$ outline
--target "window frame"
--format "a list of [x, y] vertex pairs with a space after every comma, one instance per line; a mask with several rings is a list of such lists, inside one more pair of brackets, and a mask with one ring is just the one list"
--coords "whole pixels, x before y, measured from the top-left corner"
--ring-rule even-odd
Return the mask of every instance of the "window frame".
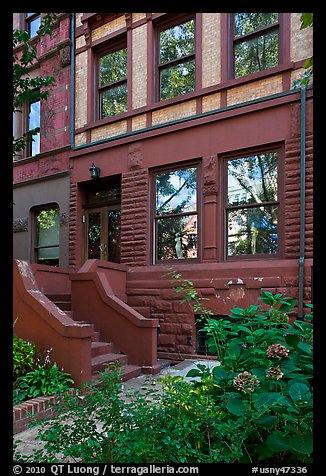
[[[155, 93], [154, 95], [155, 101], [161, 103], [165, 101], [169, 101], [189, 95], [193, 94], [196, 90], [197, 86], [197, 42], [196, 38], [197, 22], [196, 14], [189, 14], [183, 15], [170, 15], [162, 21], [155, 25], [156, 30], [155, 35], [155, 49], [154, 53], [155, 63], [155, 76], [154, 80], [155, 84]], [[191, 20], [194, 20], [194, 53], [178, 57], [177, 59], [171, 60], [165, 63], [160, 63], [160, 35], [162, 31], [179, 25]], [[161, 72], [185, 61], [190, 61], [193, 57], [194, 61], [194, 87], [192, 91], [169, 98], [161, 99]]]
[[[284, 171], [282, 165], [284, 162], [284, 144], [276, 143], [278, 144], [267, 145], [238, 151], [223, 155], [221, 163], [222, 190], [223, 196], [221, 201], [222, 207], [223, 226], [222, 227], [223, 233], [222, 237], [223, 261], [227, 262], [234, 261], [247, 261], [271, 259], [281, 259], [284, 254], [284, 214], [283, 210], [284, 204]], [[248, 204], [228, 204], [228, 164], [231, 160], [263, 154], [277, 152], [277, 201], [267, 201], [260, 204], [256, 203]], [[230, 256], [228, 253], [228, 212], [233, 210], [252, 209], [267, 206], [277, 206], [277, 249], [276, 253], [235, 254]]]
[[[122, 114], [126, 114], [129, 110], [129, 75], [130, 77], [129, 70], [128, 47], [126, 34], [123, 34], [119, 39], [115, 39], [110, 45], [103, 46], [97, 49], [95, 53], [95, 75], [94, 73], [95, 85], [96, 96], [95, 105], [95, 121], [101, 121], [110, 119], [121, 116]], [[126, 77], [100, 86], [100, 58], [109, 54], [110, 54], [123, 49], [127, 50], [126, 64], [127, 72]], [[101, 117], [101, 94], [105, 91], [107, 91], [123, 84], [126, 84], [126, 110], [120, 113], [115, 114], [108, 116]]]
[[[26, 30], [28, 33], [31, 39], [36, 37], [37, 35], [37, 33], [34, 34], [36, 35], [31, 36], [31, 23], [38, 19], [39, 18], [41, 25], [42, 18], [41, 13], [30, 13], [32, 14], [25, 13], [25, 22]], [[38, 28], [36, 31], [38, 31], [39, 27]]]
[[[58, 248], [58, 264], [53, 266], [60, 267], [60, 208], [58, 204], [56, 202], [35, 206], [31, 211], [32, 220], [33, 224], [32, 229], [32, 263], [43, 264], [38, 262], [39, 254], [39, 250], [42, 249], [54, 248]], [[57, 209], [58, 211], [59, 230], [58, 243], [52, 245], [42, 246], [38, 245], [38, 230], [37, 215], [42, 211], [50, 210], [51, 209]]]
[[[250, 77], [253, 75], [264, 74], [279, 66], [284, 63], [283, 46], [283, 25], [284, 21], [282, 13], [278, 13], [278, 21], [260, 28], [258, 29], [235, 38], [234, 19], [235, 13], [229, 13], [229, 42], [228, 79], [233, 80], [239, 80]], [[235, 72], [235, 44], [243, 43], [256, 37], [260, 36], [265, 33], [267, 34], [276, 29], [278, 33], [278, 62], [275, 66], [265, 69], [253, 72], [243, 76], [236, 77]]]
[[32, 135], [31, 137], [31, 141], [27, 142], [25, 150], [26, 150], [26, 157], [34, 157], [41, 153], [41, 99], [37, 99], [35, 100], [31, 100], [26, 102], [26, 116], [25, 125], [26, 123], [25, 129], [27, 133], [35, 128], [30, 128], [30, 119], [31, 105], [34, 103], [39, 103], [39, 126], [37, 126], [40, 130], [38, 134], [39, 134], [39, 149], [37, 153], [35, 154], [32, 153], [33, 144]]
[[[151, 264], [156, 265], [164, 265], [176, 263], [187, 264], [201, 262], [202, 256], [202, 207], [201, 164], [199, 160], [178, 164], [172, 164], [151, 170], [150, 185], [150, 238]], [[169, 259], [158, 259], [157, 238], [157, 220], [164, 218], [164, 216], [156, 214], [156, 176], [163, 173], [167, 173], [190, 168], [197, 168], [196, 179], [196, 212], [189, 212], [173, 213], [165, 215], [165, 218], [169, 218], [190, 215], [197, 216], [196, 224], [197, 232], [197, 258]]]

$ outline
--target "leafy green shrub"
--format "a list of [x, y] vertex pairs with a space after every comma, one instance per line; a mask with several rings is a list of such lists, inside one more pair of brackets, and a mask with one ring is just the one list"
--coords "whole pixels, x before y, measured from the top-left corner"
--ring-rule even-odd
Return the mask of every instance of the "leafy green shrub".
[[18, 404], [30, 398], [34, 398], [40, 396], [54, 395], [56, 393], [61, 393], [69, 389], [74, 382], [71, 375], [59, 369], [56, 363], [51, 361], [50, 354], [52, 349], [47, 350], [44, 355], [39, 351], [36, 345], [25, 339], [19, 337], [13, 334], [13, 373], [14, 377], [13, 396], [13, 401], [14, 405]]
[[74, 382], [70, 374], [59, 369], [56, 363], [46, 367], [40, 365], [33, 370], [18, 378], [15, 384], [14, 393], [14, 404], [18, 404], [27, 399], [34, 398], [41, 396], [49, 396], [67, 391]]
[[[204, 329], [209, 335], [208, 346], [218, 357], [221, 365], [213, 370], [210, 376], [211, 391], [217, 406], [225, 413], [219, 422], [232, 421], [241, 423], [242, 433], [240, 437], [242, 452], [237, 458], [238, 462], [271, 461], [280, 463], [291, 462], [310, 462], [312, 458], [313, 392], [313, 343], [312, 308], [303, 321], [296, 320], [290, 325], [289, 315], [297, 301], [277, 293], [263, 292], [260, 297], [261, 305], [250, 305], [247, 309], [235, 308], [231, 310], [230, 319], [212, 319], [206, 312], [201, 312], [201, 318], [205, 323]], [[197, 312], [204, 310], [201, 300], [190, 281], [182, 280], [180, 275], [172, 272], [174, 282], [179, 284], [176, 290], [184, 296], [184, 302], [193, 302]], [[201, 377], [201, 382], [193, 381], [196, 388], [207, 384], [207, 369], [191, 370], [189, 377]]]
[[[178, 290], [200, 313], [210, 336], [210, 345], [219, 357], [221, 364], [212, 370], [201, 364], [188, 373], [188, 379], [168, 376], [158, 379], [160, 384], [146, 383], [140, 391], [122, 392], [121, 368], [112, 366], [100, 375], [98, 384], [90, 383], [79, 388], [72, 394], [64, 394], [56, 407], [55, 418], [41, 423], [37, 438], [45, 445], [24, 461], [57, 462], [63, 461], [121, 463], [197, 463], [268, 462], [275, 464], [310, 462], [312, 458], [312, 312], [302, 321], [289, 322], [288, 314], [293, 310], [296, 301], [279, 294], [261, 293], [261, 305], [251, 305], [247, 309], [233, 308], [229, 319], [216, 320], [203, 308], [202, 301], [190, 281], [184, 282], [179, 275], [173, 275], [174, 283], [178, 284]], [[17, 450], [14, 457], [23, 458]]]
[[14, 381], [19, 377], [25, 374], [34, 368], [38, 353], [35, 345], [27, 340], [19, 337], [14, 334], [13, 337], [13, 377]]

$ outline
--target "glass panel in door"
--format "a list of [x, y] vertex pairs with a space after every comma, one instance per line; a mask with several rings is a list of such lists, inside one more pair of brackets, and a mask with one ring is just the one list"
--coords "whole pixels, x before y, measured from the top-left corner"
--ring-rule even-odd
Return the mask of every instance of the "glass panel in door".
[[120, 238], [121, 216], [121, 210], [107, 210], [108, 228], [108, 235], [107, 240], [108, 258], [107, 256], [108, 261], [111, 261], [116, 263], [120, 263]]
[[101, 211], [95, 212], [89, 212], [88, 217], [88, 232], [87, 236], [88, 244], [88, 259], [101, 259]]

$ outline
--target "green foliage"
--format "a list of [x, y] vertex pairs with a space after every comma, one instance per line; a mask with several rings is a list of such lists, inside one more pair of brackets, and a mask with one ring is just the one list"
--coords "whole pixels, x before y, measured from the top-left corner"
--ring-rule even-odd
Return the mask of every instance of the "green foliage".
[[[312, 457], [312, 430], [313, 416], [312, 412], [313, 342], [312, 311], [307, 315], [304, 321], [295, 320], [290, 324], [289, 316], [296, 304], [296, 300], [278, 293], [262, 292], [259, 299], [263, 305], [250, 305], [247, 309], [233, 308], [228, 319], [214, 320], [207, 316], [204, 330], [211, 335], [210, 348], [218, 356], [221, 366], [215, 368], [211, 375], [212, 385], [211, 391], [217, 406], [221, 411], [225, 411], [225, 421], [243, 421], [242, 447], [244, 451], [239, 462], [267, 460], [280, 463], [291, 462], [310, 462]], [[176, 291], [184, 295], [184, 300], [193, 302], [193, 308], [205, 315], [202, 303], [191, 283], [172, 271], [171, 273], [179, 284]], [[193, 381], [197, 388], [207, 384], [207, 374], [200, 369], [198, 372], [191, 371], [190, 377], [201, 377], [201, 382]]]
[[[33, 102], [42, 99], [47, 99], [49, 92], [48, 87], [56, 83], [54, 76], [30, 76], [30, 69], [37, 57], [37, 51], [35, 38], [30, 39], [28, 32], [24, 30], [13, 30], [13, 46], [14, 50], [13, 57], [13, 109], [14, 113], [25, 102]], [[18, 138], [13, 138], [13, 155], [20, 153], [39, 131], [38, 127], [24, 134]], [[38, 38], [47, 34], [52, 35], [52, 31], [57, 19], [56, 13], [48, 13], [42, 19], [37, 35]]]
[[14, 404], [18, 404], [27, 399], [34, 398], [41, 396], [49, 396], [68, 391], [70, 387], [74, 382], [70, 374], [59, 369], [56, 363], [46, 367], [39, 365], [38, 367], [22, 376], [17, 379], [14, 390]]
[[29, 341], [19, 337], [14, 334], [13, 337], [13, 376], [14, 380], [25, 374], [34, 368], [35, 363], [37, 356], [37, 349], [35, 345]]
[[228, 319], [213, 320], [210, 311], [206, 310], [191, 281], [182, 279], [180, 274], [170, 270], [168, 274], [184, 301], [196, 308], [212, 337], [212, 346], [220, 358], [220, 363], [211, 370], [201, 363], [187, 374], [187, 378], [166, 376], [155, 381], [148, 380], [141, 389], [122, 393], [121, 370], [118, 364], [99, 374], [99, 382], [82, 386], [73, 393], [63, 395], [55, 410], [56, 417], [42, 422], [37, 437], [43, 444], [43, 449], [34, 451], [33, 456], [24, 458], [16, 449], [15, 457], [30, 461], [48, 462], [73, 461], [85, 463], [105, 462], [110, 463], [227, 463], [238, 462], [289, 464], [312, 462], [312, 402], [313, 394], [312, 371], [312, 308], [305, 321], [288, 321], [296, 302], [282, 294], [262, 293], [259, 305], [250, 305], [247, 309], [233, 308]]
[[17, 337], [14, 333], [13, 338], [13, 375], [14, 379], [13, 398], [14, 405], [18, 404], [28, 399], [43, 396], [53, 395], [67, 391], [74, 382], [70, 374], [59, 369], [56, 363], [50, 360], [51, 349], [46, 351], [44, 356], [39, 350], [36, 345], [27, 340]]

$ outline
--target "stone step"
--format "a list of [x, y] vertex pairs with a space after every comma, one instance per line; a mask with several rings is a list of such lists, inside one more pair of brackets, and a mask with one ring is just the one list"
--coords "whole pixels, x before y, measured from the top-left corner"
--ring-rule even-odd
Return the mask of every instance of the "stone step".
[[53, 300], [54, 304], [55, 304], [62, 310], [66, 312], [67, 311], [71, 311], [71, 301], [57, 301]]
[[98, 342], [100, 338], [100, 332], [96, 331], [95, 330], [92, 336], [91, 341], [92, 342]]
[[92, 343], [91, 341], [91, 356], [94, 357], [101, 355], [113, 353], [113, 344], [111, 343], [97, 341], [93, 341]]
[[[137, 377], [141, 375], [141, 367], [140, 367], [136, 365], [128, 364], [124, 364], [122, 367], [122, 381], [126, 381], [132, 378]], [[99, 382], [99, 378], [100, 378], [97, 372], [95, 372], [92, 376], [92, 381], [95, 385]]]
[[111, 353], [107, 353], [102, 355], [96, 356], [91, 358], [91, 364], [92, 374], [97, 371], [102, 371], [106, 368], [109, 363], [119, 361], [123, 362], [127, 364], [128, 359], [127, 355], [123, 354]]
[[64, 302], [71, 302], [71, 294], [65, 293], [45, 293], [45, 294], [47, 298], [53, 301]]

